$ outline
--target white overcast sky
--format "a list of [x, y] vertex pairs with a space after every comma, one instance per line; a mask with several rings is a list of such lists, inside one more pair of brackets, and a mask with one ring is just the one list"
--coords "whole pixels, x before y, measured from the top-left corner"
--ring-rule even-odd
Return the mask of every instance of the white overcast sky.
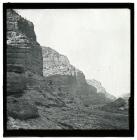
[[127, 9], [65, 9], [46, 9], [42, 10], [38, 9], [33, 10], [31, 9], [26, 10], [15, 10], [21, 15], [27, 19], [33, 22], [38, 42], [43, 46], [51, 47], [60, 53], [66, 55], [70, 61], [71, 64], [85, 73], [86, 79], [95, 79], [101, 82], [108, 92], [116, 96], [119, 96], [125, 93], [130, 92], [130, 11]]

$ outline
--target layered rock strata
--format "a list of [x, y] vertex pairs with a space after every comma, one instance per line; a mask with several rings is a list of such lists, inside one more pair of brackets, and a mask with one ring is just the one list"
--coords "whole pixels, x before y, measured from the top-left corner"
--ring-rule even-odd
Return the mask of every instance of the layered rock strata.
[[6, 34], [7, 42], [6, 48], [7, 60], [6, 67], [7, 65], [7, 96], [8, 94], [7, 101], [7, 112], [8, 116], [19, 119], [24, 119], [35, 118], [39, 116], [37, 107], [33, 104], [31, 104], [29, 100], [25, 100], [21, 99], [24, 94], [26, 94], [27, 90], [29, 90], [30, 86], [30, 85], [36, 87], [39, 85], [33, 84], [35, 80], [34, 77], [32, 80], [32, 75], [37, 75], [42, 76], [43, 74], [42, 72], [43, 66], [42, 51], [40, 46], [36, 40], [36, 35], [35, 35], [33, 23], [25, 19], [19, 15], [13, 10], [8, 8], [7, 13], [7, 20], [6, 18], [7, 24], [7, 30]]
[[25, 72], [28, 71], [40, 75], [42, 75], [43, 63], [42, 55], [42, 51], [40, 46], [37, 42], [36, 39], [36, 35], [35, 35], [33, 23], [23, 18], [19, 15], [13, 10], [12, 9], [8, 9], [7, 12], [7, 44], [6, 48], [7, 52], [7, 70], [8, 74], [7, 79], [7, 90], [8, 94], [14, 94], [18, 93], [18, 94], [22, 93], [26, 86], [26, 79], [24, 75]]
[[34, 31], [34, 27], [33, 23], [23, 18], [14, 11], [10, 9], [8, 9], [7, 12], [7, 71], [10, 72], [22, 73], [27, 70], [28, 70], [34, 73], [42, 75], [43, 65], [42, 60], [42, 51], [40, 46], [36, 40], [36, 36]]

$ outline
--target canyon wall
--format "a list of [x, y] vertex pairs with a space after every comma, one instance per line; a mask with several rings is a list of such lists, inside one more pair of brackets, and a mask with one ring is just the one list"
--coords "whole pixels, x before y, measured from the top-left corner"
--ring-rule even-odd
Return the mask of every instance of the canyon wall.
[[85, 77], [84, 73], [73, 66], [70, 63], [67, 57], [61, 54], [49, 47], [42, 47], [43, 59], [43, 75], [49, 80], [49, 84], [50, 82], [55, 85], [65, 94], [65, 93], [69, 93], [70, 95], [70, 97], [72, 93], [76, 100], [79, 102], [83, 101], [82, 102], [85, 106], [89, 106], [93, 104], [104, 104], [111, 101], [111, 99], [113, 96], [112, 97], [106, 92], [105, 88], [100, 85], [102, 84], [96, 81], [97, 80], [92, 80], [90, 81], [85, 79]]

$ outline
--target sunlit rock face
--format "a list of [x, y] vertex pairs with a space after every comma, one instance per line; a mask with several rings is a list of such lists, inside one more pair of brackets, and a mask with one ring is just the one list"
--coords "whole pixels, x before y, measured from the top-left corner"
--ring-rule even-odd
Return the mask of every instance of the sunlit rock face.
[[43, 74], [45, 77], [53, 75], [65, 75], [76, 76], [76, 75], [81, 73], [82, 76], [83, 73], [79, 70], [75, 68], [75, 67], [71, 65], [67, 57], [58, 53], [58, 52], [54, 50], [49, 47], [42, 47], [43, 57]]

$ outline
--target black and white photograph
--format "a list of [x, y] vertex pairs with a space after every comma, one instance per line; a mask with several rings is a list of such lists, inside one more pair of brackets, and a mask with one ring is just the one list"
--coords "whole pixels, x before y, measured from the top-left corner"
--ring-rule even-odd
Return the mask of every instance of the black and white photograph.
[[36, 5], [32, 8], [24, 4], [24, 7], [5, 4], [5, 14], [4, 18], [5, 34], [4, 52], [5, 66], [4, 102], [5, 120], [4, 127], [7, 133], [11, 131], [12, 133], [20, 131], [50, 131], [52, 136], [52, 130], [54, 130], [58, 133], [60, 131], [64, 131], [68, 132], [73, 130], [74, 134], [78, 129], [79, 133], [89, 131], [92, 136], [92, 131], [100, 133], [99, 132], [104, 131], [106, 135], [112, 132], [116, 132], [120, 135], [130, 136], [134, 134], [130, 130], [133, 130], [134, 112], [134, 88], [132, 68], [134, 64], [131, 65], [131, 60], [134, 61], [131, 50], [134, 51], [133, 36], [131, 36], [132, 23], [131, 16], [134, 4], [129, 4], [123, 8], [119, 6], [117, 9], [112, 3], [112, 8], [107, 6], [102, 8], [98, 7], [94, 8], [94, 4], [90, 4], [86, 4], [88, 8], [81, 8], [82, 4], [78, 7], [68, 6], [61, 8], [57, 5], [56, 9], [54, 6], [46, 7], [46, 3], [44, 2], [45, 8], [38, 8]]

